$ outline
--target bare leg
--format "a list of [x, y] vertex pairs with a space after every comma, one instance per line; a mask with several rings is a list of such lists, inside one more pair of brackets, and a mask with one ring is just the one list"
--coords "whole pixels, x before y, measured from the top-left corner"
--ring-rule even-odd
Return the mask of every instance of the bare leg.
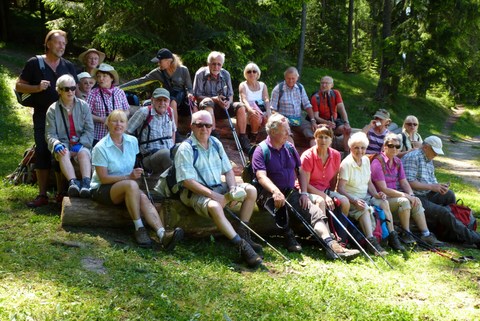
[[239, 134], [245, 134], [246, 132], [247, 121], [246, 114], [246, 108], [242, 105], [242, 106], [237, 108], [236, 113], [236, 124], [237, 130]]
[[223, 209], [218, 202], [211, 200], [208, 204], [208, 212], [213, 221], [222, 234], [223, 234], [230, 240], [234, 238], [237, 234], [231, 224], [225, 216]]
[[80, 152], [77, 156], [80, 168], [80, 171], [82, 178], [86, 177], [90, 178], [91, 176], [91, 162], [89, 154], [86, 152]]
[[171, 106], [173, 110], [174, 122], [175, 120], [175, 125], [178, 129], [178, 111], [177, 102], [175, 100], [171, 100], [170, 103], [170, 108]]
[[141, 213], [148, 225], [152, 227], [155, 231], [158, 231], [163, 225], [161, 221], [160, 217], [156, 209], [145, 194], [142, 192], [140, 192], [140, 209]]
[[242, 204], [240, 211], [240, 219], [245, 222], [248, 222], [252, 216], [253, 210], [257, 196], [257, 191], [252, 185], [248, 185], [245, 189], [247, 195], [243, 203]]

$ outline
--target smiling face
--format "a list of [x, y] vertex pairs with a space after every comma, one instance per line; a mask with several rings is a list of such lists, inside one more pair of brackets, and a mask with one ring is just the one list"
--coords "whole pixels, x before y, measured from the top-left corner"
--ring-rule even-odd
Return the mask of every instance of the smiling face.
[[384, 147], [384, 152], [387, 156], [390, 159], [394, 158], [399, 153], [401, 146], [400, 142], [397, 137], [389, 137], [391, 138], [386, 138], [384, 144], [383, 149]]
[[212, 119], [211, 114], [204, 110], [195, 113], [192, 117], [192, 121], [191, 128], [193, 135], [202, 143], [206, 143], [210, 136], [212, 129]]
[[95, 83], [95, 80], [92, 78], [83, 78], [79, 80], [79, 82], [78, 86], [81, 92], [88, 94], [93, 87]]
[[296, 83], [298, 79], [298, 75], [292, 72], [293, 73], [290, 73], [286, 74], [284, 78], [285, 80], [286, 85], [290, 88], [294, 88], [293, 87]]
[[62, 57], [65, 51], [66, 45], [66, 41], [65, 37], [57, 33], [57, 34], [52, 35], [46, 45], [47, 45], [47, 52], [52, 55], [53, 55], [58, 58]]
[[156, 112], [161, 115], [165, 113], [169, 105], [170, 101], [168, 98], [162, 96], [157, 98], [152, 98], [152, 104]]
[[98, 71], [96, 75], [96, 79], [99, 86], [99, 87], [109, 89], [112, 87], [112, 84], [114, 80], [113, 76], [109, 73]]
[[96, 68], [99, 64], [100, 58], [98, 54], [94, 52], [90, 52], [85, 58], [85, 64], [87, 68], [88, 69], [92, 69]]
[[109, 131], [110, 135], [115, 136], [121, 136], [125, 131], [127, 127], [128, 121], [125, 113], [121, 110], [115, 110], [107, 117], [107, 121], [106, 124]]

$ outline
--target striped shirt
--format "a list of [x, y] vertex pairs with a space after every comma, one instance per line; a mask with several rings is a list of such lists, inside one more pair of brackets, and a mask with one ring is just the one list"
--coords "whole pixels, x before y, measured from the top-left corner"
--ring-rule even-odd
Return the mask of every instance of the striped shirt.
[[384, 139], [389, 132], [387, 128], [383, 133], [379, 134], [376, 133], [372, 127], [367, 133], [367, 136], [369, 140], [369, 144], [366, 150], [366, 154], [371, 154], [380, 153], [382, 149], [382, 147], [384, 143]]

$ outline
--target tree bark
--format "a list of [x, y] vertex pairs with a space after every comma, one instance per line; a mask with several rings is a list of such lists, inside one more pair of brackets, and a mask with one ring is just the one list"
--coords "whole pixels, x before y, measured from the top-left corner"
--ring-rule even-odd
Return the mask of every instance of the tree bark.
[[384, 0], [383, 14], [382, 41], [383, 39], [382, 54], [380, 76], [376, 91], [375, 98], [378, 100], [385, 100], [391, 93], [392, 95], [391, 88], [392, 82], [390, 70], [389, 70], [393, 62], [391, 55], [387, 47], [386, 39], [391, 35], [391, 17], [393, 5], [393, 0]]
[[307, 6], [305, 1], [303, 1], [302, 6], [301, 30], [300, 43], [298, 58], [297, 64], [297, 68], [300, 75], [301, 75], [303, 67], [304, 56], [305, 44], [306, 23], [307, 11]]
[[347, 34], [348, 40], [347, 38], [348, 43], [347, 50], [347, 59], [345, 67], [347, 71], [349, 69], [348, 64], [349, 60], [352, 56], [353, 50], [353, 30], [354, 10], [354, 0], [349, 0], [348, 22], [348, 27]]

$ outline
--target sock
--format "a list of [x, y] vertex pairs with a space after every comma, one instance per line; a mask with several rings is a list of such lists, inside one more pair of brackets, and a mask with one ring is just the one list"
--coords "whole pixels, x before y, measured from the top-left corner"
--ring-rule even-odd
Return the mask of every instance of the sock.
[[241, 239], [239, 235], [237, 234], [230, 240], [234, 245], [238, 245], [241, 241]]
[[426, 230], [421, 232], [422, 236], [425, 236], [426, 237], [430, 235], [430, 233], [428, 229]]
[[331, 241], [332, 243], [333, 241], [332, 237], [328, 237], [323, 240], [325, 241], [327, 245], [330, 245]]
[[135, 226], [135, 230], [137, 230], [142, 227], [144, 227], [143, 223], [141, 219], [137, 219], [139, 220], [133, 220]]
[[160, 240], [161, 241], [162, 241], [165, 233], [165, 229], [164, 227], [160, 227], [157, 231], [158, 232], [156, 232]]

